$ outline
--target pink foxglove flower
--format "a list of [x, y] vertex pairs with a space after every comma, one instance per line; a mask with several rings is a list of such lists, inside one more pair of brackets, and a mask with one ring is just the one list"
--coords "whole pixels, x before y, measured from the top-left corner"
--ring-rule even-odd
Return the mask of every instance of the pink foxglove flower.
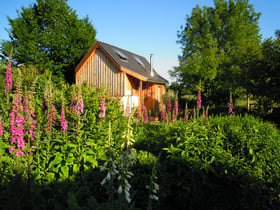
[[186, 123], [188, 122], [189, 118], [189, 113], [187, 112], [185, 112], [184, 119]]
[[48, 107], [48, 116], [47, 129], [47, 133], [51, 132], [53, 127], [54, 127], [56, 118], [55, 117], [55, 112], [56, 108], [53, 101], [50, 101], [50, 103]]
[[178, 114], [179, 108], [178, 101], [176, 101], [175, 104], [174, 109], [174, 113], [176, 117]]
[[204, 118], [202, 118], [206, 121], [208, 121], [208, 108], [210, 107], [207, 106], [204, 116]]
[[80, 115], [80, 113], [84, 113], [84, 107], [83, 98], [81, 94], [79, 94], [77, 98], [74, 96], [73, 95], [71, 104], [70, 108], [70, 111], [76, 114], [76, 115]]
[[200, 110], [201, 108], [201, 101], [202, 103], [201, 96], [201, 88], [199, 87], [197, 98], [197, 110]]
[[172, 111], [171, 99], [169, 95], [167, 102], [167, 108], [165, 109], [169, 112]]
[[141, 106], [142, 113], [144, 114], [145, 112], [145, 106], [144, 102]]
[[231, 103], [229, 104], [228, 115], [230, 116], [234, 114], [233, 109], [233, 104]]
[[166, 114], [162, 109], [161, 111], [161, 120], [164, 119], [166, 120]]
[[[23, 110], [22, 99], [21, 94], [20, 87], [18, 87], [15, 94], [14, 99], [12, 103], [13, 104], [12, 106], [11, 115], [10, 113], [11, 118], [10, 122], [11, 130], [10, 128], [12, 138], [9, 140], [13, 143], [16, 143], [18, 149], [16, 152], [16, 156], [20, 156], [20, 155], [24, 156], [24, 153], [21, 151], [25, 148], [24, 137], [24, 126], [25, 120], [22, 113], [24, 109]], [[13, 152], [15, 150], [11, 148], [9, 152]]]
[[61, 130], [64, 132], [66, 132], [67, 128], [67, 122], [64, 116], [64, 111], [62, 108], [61, 115]]
[[3, 129], [1, 121], [1, 117], [0, 119], [0, 135], [3, 135]]
[[11, 61], [11, 57], [10, 56], [6, 70], [5, 86], [5, 88], [4, 92], [7, 93], [7, 89], [10, 89], [11, 91], [12, 87], [12, 82], [13, 84], [12, 75]]
[[35, 127], [36, 122], [35, 117], [36, 117], [35, 112], [34, 103], [34, 99], [32, 94], [27, 94], [29, 95], [26, 95], [23, 103], [25, 115], [26, 116], [27, 130], [26, 134], [30, 134], [30, 139], [33, 140], [36, 135], [36, 125]]
[[104, 118], [105, 116], [106, 109], [105, 104], [104, 100], [103, 102], [100, 103], [99, 111], [100, 110], [103, 112], [99, 114], [98, 117], [100, 118]]
[[149, 121], [148, 117], [148, 113], [147, 111], [144, 115], [144, 122], [148, 122]]

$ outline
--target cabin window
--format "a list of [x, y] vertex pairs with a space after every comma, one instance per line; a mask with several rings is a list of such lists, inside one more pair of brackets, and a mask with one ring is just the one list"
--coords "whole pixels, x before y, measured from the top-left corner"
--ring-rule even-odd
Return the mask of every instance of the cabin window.
[[120, 58], [121, 59], [125, 61], [129, 60], [128, 59], [128, 58], [125, 54], [120, 51], [116, 49], [114, 49], [117, 54]]
[[141, 61], [139, 57], [134, 56], [135, 59], [138, 63], [139, 64], [144, 68], [145, 68], [145, 66], [143, 62]]
[[158, 87], [158, 95], [157, 93], [158, 99], [157, 99], [159, 103], [161, 100], [161, 87]]

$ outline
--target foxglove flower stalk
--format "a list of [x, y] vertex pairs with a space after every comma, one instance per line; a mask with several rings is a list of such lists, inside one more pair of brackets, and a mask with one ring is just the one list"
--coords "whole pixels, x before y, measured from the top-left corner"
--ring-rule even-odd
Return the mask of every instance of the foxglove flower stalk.
[[169, 95], [167, 102], [167, 110], [168, 112], [172, 111], [171, 99]]
[[99, 110], [100, 110], [103, 112], [99, 114], [98, 117], [100, 118], [104, 118], [105, 116], [106, 109], [105, 105], [105, 101], [102, 101], [100, 104]]
[[149, 121], [148, 112], [144, 113], [144, 122], [148, 122]]
[[61, 130], [64, 132], [66, 132], [67, 128], [67, 122], [64, 116], [64, 108], [63, 106], [61, 113]]
[[128, 117], [131, 113], [131, 108], [129, 104], [126, 109], [126, 114]]
[[201, 108], [201, 101], [202, 103], [201, 96], [201, 83], [200, 83], [198, 92], [197, 97], [197, 110], [200, 110]]
[[161, 120], [164, 119], [166, 120], [166, 115], [165, 111], [161, 110]]
[[3, 131], [2, 122], [1, 121], [2, 121], [0, 116], [0, 136], [1, 135], [3, 135]]
[[187, 103], [186, 103], [184, 117], [184, 121], [187, 123], [189, 119], [189, 112]]
[[231, 103], [229, 104], [228, 115], [230, 116], [234, 114], [233, 109], [233, 104]]
[[[10, 115], [11, 118], [10, 123], [11, 129], [10, 129], [12, 137], [10, 140], [12, 143], [16, 143], [16, 145], [18, 149], [16, 152], [16, 156], [24, 156], [24, 154], [22, 150], [25, 148], [24, 137], [24, 126], [25, 120], [22, 113], [24, 110], [22, 103], [22, 99], [20, 87], [20, 83], [17, 88], [16, 93], [13, 100], [12, 105], [12, 109]], [[12, 147], [10, 150], [11, 154], [15, 149], [15, 147]]]
[[5, 86], [5, 88], [4, 93], [6, 94], [8, 89], [10, 89], [11, 91], [12, 87], [12, 83], [13, 83], [12, 79], [12, 75], [11, 60], [11, 56], [8, 61], [8, 64], [6, 70]]
[[204, 120], [207, 121], [208, 121], [208, 111], [209, 107], [208, 105], [204, 114]]
[[178, 101], [176, 100], [174, 108], [174, 113], [176, 117], [178, 114], [179, 108]]
[[47, 134], [51, 132], [53, 127], [54, 127], [56, 118], [55, 115], [56, 108], [55, 105], [54, 98], [52, 90], [52, 86], [51, 81], [48, 81], [47, 86], [46, 84], [45, 97], [46, 104], [48, 111], [48, 115], [47, 130]]
[[31, 94], [31, 93], [27, 95], [26, 95], [23, 103], [27, 126], [27, 130], [26, 134], [30, 134], [31, 135], [30, 139], [33, 140], [36, 135], [36, 128], [35, 124], [36, 124], [35, 116], [36, 118], [34, 104], [34, 100]]
[[54, 127], [56, 118], [55, 119], [55, 114], [56, 108], [54, 104], [54, 101], [50, 101], [49, 103], [48, 110], [48, 116], [47, 129], [47, 133], [51, 132], [53, 127]]
[[72, 97], [72, 99], [70, 107], [70, 111], [75, 113], [77, 115], [81, 115], [79, 114], [84, 113], [84, 104], [82, 94], [80, 92], [79, 90], [79, 93], [77, 97], [77, 99], [75, 95]]

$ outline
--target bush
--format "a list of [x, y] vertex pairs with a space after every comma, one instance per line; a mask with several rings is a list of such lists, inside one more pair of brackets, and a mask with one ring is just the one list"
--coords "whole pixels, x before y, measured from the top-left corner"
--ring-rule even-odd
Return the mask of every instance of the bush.
[[279, 131], [272, 125], [248, 115], [243, 117], [234, 115], [230, 117], [210, 117], [208, 121], [200, 119], [185, 124], [181, 122], [177, 122], [173, 123], [168, 126], [162, 124], [145, 126], [136, 128], [137, 132], [137, 138], [136, 147], [150, 152], [156, 154], [160, 153], [160, 147], [168, 154], [167, 158], [161, 155], [159, 172], [160, 196], [160, 209], [254, 209], [275, 208], [279, 203], [279, 196], [280, 190], [279, 186], [280, 170], [279, 158], [280, 150], [280, 138]]

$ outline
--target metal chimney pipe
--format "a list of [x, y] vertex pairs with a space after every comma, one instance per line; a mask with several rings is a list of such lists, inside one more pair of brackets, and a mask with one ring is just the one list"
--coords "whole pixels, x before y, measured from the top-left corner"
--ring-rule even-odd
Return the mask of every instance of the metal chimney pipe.
[[151, 76], [153, 77], [154, 76], [153, 67], [153, 54], [150, 54], [150, 66]]

